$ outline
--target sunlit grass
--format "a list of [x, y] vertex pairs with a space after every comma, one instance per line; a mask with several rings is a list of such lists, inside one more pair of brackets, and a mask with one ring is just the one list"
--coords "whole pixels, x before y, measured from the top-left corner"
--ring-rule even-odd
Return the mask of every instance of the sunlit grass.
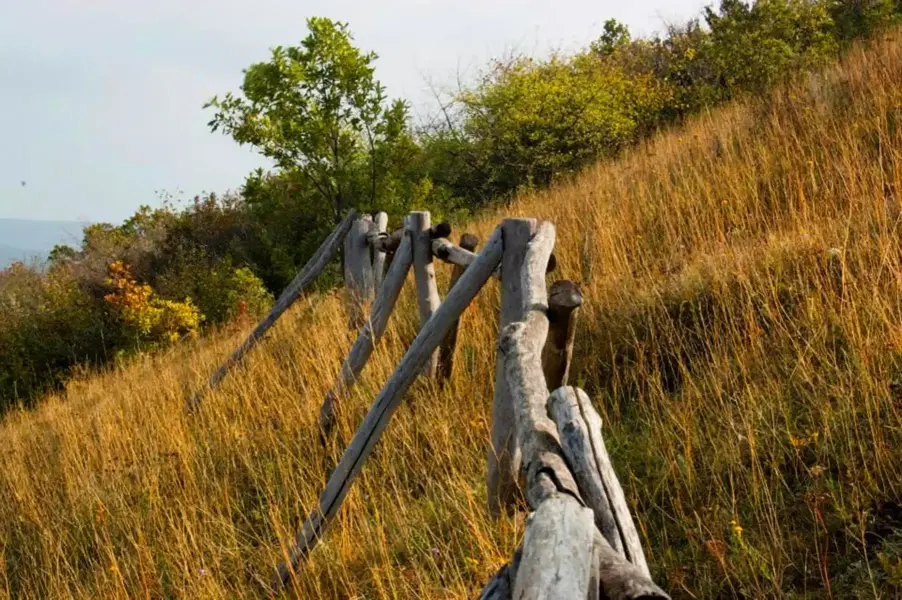
[[[639, 523], [655, 578], [676, 597], [894, 597], [902, 592], [902, 362], [902, 248], [899, 241], [899, 195], [902, 190], [902, 37], [895, 35], [866, 51], [853, 51], [841, 65], [764, 98], [741, 101], [658, 137], [627, 155], [459, 228], [485, 237], [503, 216], [530, 216], [553, 221], [558, 228], [558, 277], [580, 281], [587, 299], [580, 318], [574, 379], [590, 393], [602, 415], [609, 449]], [[352, 341], [339, 294], [305, 298], [283, 318], [274, 333], [192, 418], [182, 415], [182, 402], [250, 329], [251, 324], [71, 384], [32, 412], [12, 414], [0, 426], [0, 588], [13, 598], [247, 598], [256, 596], [325, 483], [324, 455], [314, 423], [321, 403]], [[522, 536], [522, 515], [493, 522], [486, 513], [484, 484], [497, 326], [497, 283], [490, 283], [463, 319], [454, 378], [445, 389], [420, 381], [413, 387], [324, 539], [294, 583], [300, 598], [470, 598], [511, 554]], [[409, 281], [386, 335], [340, 417], [340, 436], [347, 440], [416, 332], [417, 314]], [[442, 287], [449, 269], [438, 265]]]

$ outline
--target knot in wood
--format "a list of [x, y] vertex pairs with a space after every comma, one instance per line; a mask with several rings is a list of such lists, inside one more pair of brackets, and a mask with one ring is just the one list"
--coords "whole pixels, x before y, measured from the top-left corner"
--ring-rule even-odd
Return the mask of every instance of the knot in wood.
[[523, 338], [527, 328], [527, 324], [521, 321], [517, 321], [504, 327], [499, 338], [497, 347], [499, 352], [506, 356], [511, 355], [516, 352]]

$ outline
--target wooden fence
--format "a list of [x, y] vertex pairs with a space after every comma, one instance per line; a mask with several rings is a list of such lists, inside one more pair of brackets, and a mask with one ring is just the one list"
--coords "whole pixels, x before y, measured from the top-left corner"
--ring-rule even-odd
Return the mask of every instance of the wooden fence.
[[[420, 331], [377, 397], [331, 475], [315, 509], [308, 516], [283, 562], [277, 569], [267, 593], [275, 593], [297, 576], [300, 564], [322, 536], [411, 384], [419, 377], [448, 378], [452, 371], [458, 319], [490, 278], [501, 279], [500, 327], [487, 480], [488, 509], [493, 515], [515, 509], [524, 495], [530, 511], [523, 542], [508, 564], [497, 572], [479, 597], [486, 600], [593, 599], [615, 600], [669, 598], [651, 579], [641, 542], [620, 484], [607, 453], [601, 431], [601, 420], [584, 391], [567, 385], [577, 314], [583, 298], [579, 286], [569, 281], [556, 281], [548, 292], [545, 275], [554, 268], [555, 227], [550, 223], [526, 219], [505, 219], [476, 254], [477, 238], [465, 233], [459, 245], [449, 242], [450, 228], [443, 224], [432, 226], [429, 212], [411, 212], [402, 229], [388, 233], [386, 214], [359, 216], [352, 211], [327, 239], [278, 300], [272, 311], [185, 406], [188, 411], [200, 409], [205, 392], [217, 386], [323, 269], [342, 244], [351, 324], [360, 332], [322, 406], [319, 425], [324, 436], [331, 431], [342, 399], [356, 382], [384, 331], [410, 269], [414, 271], [420, 320]], [[435, 282], [434, 257], [453, 265], [452, 286], [442, 301]]]

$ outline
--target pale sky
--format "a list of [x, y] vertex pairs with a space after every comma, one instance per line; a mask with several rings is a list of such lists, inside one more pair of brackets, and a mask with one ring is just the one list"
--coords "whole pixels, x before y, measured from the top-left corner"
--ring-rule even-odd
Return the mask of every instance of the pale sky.
[[439, 0], [418, 2], [411, 0], [259, 0], [255, 1], [217, 0], [0, 0], [0, 217], [12, 218], [122, 221], [141, 204], [158, 204], [157, 191], [181, 192], [186, 199], [203, 191], [223, 191], [239, 187], [248, 171], [267, 164], [248, 147], [242, 148], [226, 136], [210, 133], [206, 125], [211, 115], [201, 109], [206, 99], [239, 88], [244, 67], [267, 58], [269, 47], [296, 44], [306, 35], [305, 18], [323, 16], [349, 22], [358, 47], [379, 53], [375, 71], [392, 97], [407, 98], [419, 113], [432, 110], [426, 78], [445, 86], [454, 82], [458, 71], [474, 76], [490, 59], [512, 49], [541, 56], [553, 48], [571, 50], [582, 48], [598, 36], [605, 20], [612, 17], [628, 24], [635, 35], [662, 31], [666, 24], [698, 16], [709, 0], [633, 0], [629, 2], [601, 0]]

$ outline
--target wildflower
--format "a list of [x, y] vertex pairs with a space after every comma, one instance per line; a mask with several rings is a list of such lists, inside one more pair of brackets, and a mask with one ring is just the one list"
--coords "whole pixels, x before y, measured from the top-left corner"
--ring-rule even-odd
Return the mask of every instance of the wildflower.
[[201, 576], [205, 576], [209, 574], [209, 572], [204, 568], [202, 567], [198, 569], [198, 574]]
[[790, 444], [795, 448], [800, 448], [808, 445], [808, 440], [805, 438], [799, 438], [789, 433]]
[[743, 528], [736, 519], [732, 519], [730, 522], [731, 529], [733, 533], [737, 538], [742, 538]]

